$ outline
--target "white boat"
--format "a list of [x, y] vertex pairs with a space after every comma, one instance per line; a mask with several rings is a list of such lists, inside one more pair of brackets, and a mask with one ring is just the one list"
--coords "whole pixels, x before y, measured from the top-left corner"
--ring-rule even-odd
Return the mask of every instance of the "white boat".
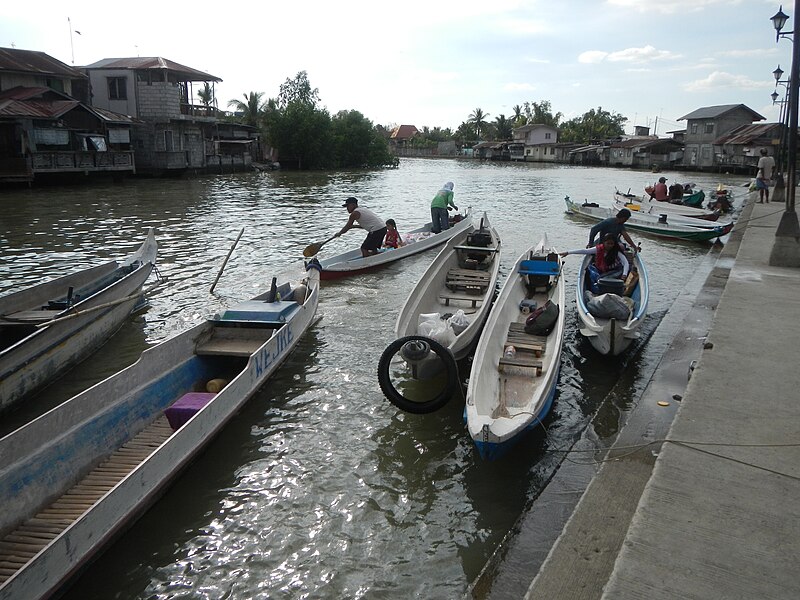
[[[499, 273], [501, 240], [484, 212], [477, 230], [471, 226], [449, 240], [411, 291], [398, 316], [395, 327], [396, 340], [384, 352], [379, 363], [379, 382], [384, 393], [398, 408], [416, 413], [434, 412], [449, 400], [457, 381], [454, 376], [447, 384], [447, 390], [432, 401], [419, 402], [405, 397], [398, 392], [390, 380], [390, 361], [397, 352], [403, 360], [402, 369], [410, 370], [412, 378], [422, 381], [431, 379], [443, 370], [445, 360], [462, 360], [473, 350], [491, 308]], [[449, 356], [440, 357], [418, 343], [430, 344], [431, 339], [443, 346]]]
[[277, 290], [281, 299], [271, 303], [267, 293], [228, 309], [221, 314], [149, 349], [133, 364], [0, 439], [0, 505], [0, 599], [39, 598], [52, 596], [97, 553], [154, 502], [167, 486], [286, 359], [315, 318], [319, 287], [319, 267], [314, 260], [301, 281], [283, 283]]
[[332, 279], [358, 274], [430, 249], [446, 242], [472, 225], [472, 209], [468, 208], [460, 220], [447, 229], [435, 234], [430, 230], [433, 224], [429, 223], [403, 234], [405, 245], [395, 249], [386, 249], [374, 255], [363, 257], [360, 248], [336, 255], [329, 258], [320, 260], [323, 270], [321, 278], [325, 280]]
[[665, 201], [658, 201], [644, 197], [634, 197], [632, 198], [628, 195], [617, 192], [614, 198], [614, 207], [617, 211], [625, 207], [632, 212], [637, 212], [641, 214], [647, 214], [659, 216], [663, 214], [700, 219], [710, 221], [718, 221], [721, 214], [721, 211], [713, 211], [679, 204], [675, 204]]
[[[733, 229], [733, 221], [721, 223], [679, 216], [641, 214], [637, 212], [632, 212], [631, 216], [625, 224], [626, 229], [640, 232], [660, 237], [693, 241], [710, 241], [725, 235]], [[577, 215], [598, 222], [616, 215], [618, 211], [610, 207], [602, 207], [595, 203], [585, 202], [581, 204], [572, 202], [567, 195], [566, 199], [567, 213]]]
[[[527, 431], [539, 425], [551, 408], [556, 390], [564, 335], [565, 309], [565, 295], [561, 260], [555, 249], [549, 247], [545, 236], [537, 246], [521, 255], [505, 282], [491, 311], [475, 352], [466, 399], [466, 419], [469, 432], [481, 456], [486, 459], [495, 459], [502, 455]], [[541, 307], [549, 300], [558, 307], [558, 316], [552, 330], [545, 336], [528, 335], [525, 331], [525, 323], [529, 314], [523, 311], [532, 306]]]
[[123, 261], [114, 261], [57, 278], [0, 298], [0, 411], [7, 410], [23, 400], [27, 396], [48, 384], [102, 346], [122, 325], [141, 300], [143, 286], [155, 264], [157, 249], [154, 230], [150, 228], [145, 240], [135, 252]]
[[589, 284], [588, 268], [593, 260], [593, 255], [585, 255], [580, 267], [578, 282], [576, 288], [576, 305], [580, 323], [579, 328], [580, 332], [600, 354], [615, 356], [621, 354], [640, 336], [639, 329], [646, 315], [649, 298], [649, 285], [648, 274], [639, 252], [628, 254], [631, 264], [630, 284], [626, 287], [621, 281], [610, 283], [619, 285], [612, 288], [605, 288], [605, 281], [601, 283], [599, 293], [611, 292], [629, 298], [632, 302], [629, 316], [625, 319], [610, 318], [592, 315], [585, 291], [590, 289]]

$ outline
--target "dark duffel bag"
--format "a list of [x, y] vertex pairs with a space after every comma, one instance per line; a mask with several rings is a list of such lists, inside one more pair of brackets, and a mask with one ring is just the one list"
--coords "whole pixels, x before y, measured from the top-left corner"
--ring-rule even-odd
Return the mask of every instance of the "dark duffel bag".
[[559, 306], [551, 301], [549, 299], [544, 305], [532, 311], [525, 321], [524, 331], [529, 334], [546, 336], [550, 334], [555, 326], [559, 316]]

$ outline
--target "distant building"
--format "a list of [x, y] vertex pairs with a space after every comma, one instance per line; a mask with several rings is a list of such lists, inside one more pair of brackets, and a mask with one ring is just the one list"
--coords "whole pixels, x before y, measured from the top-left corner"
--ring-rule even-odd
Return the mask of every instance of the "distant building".
[[784, 127], [781, 123], [757, 124], [743, 125], [714, 140], [713, 144], [716, 164], [729, 167], [733, 170], [756, 173], [761, 148], [766, 148], [769, 155], [774, 156], [781, 143], [781, 138]]
[[654, 167], [662, 167], [666, 166], [673, 167], [681, 161], [683, 154], [683, 144], [673, 139], [667, 138], [662, 139], [655, 136], [642, 136], [611, 143], [608, 149], [608, 165], [613, 166], [650, 169]]
[[556, 145], [558, 141], [558, 130], [554, 127], [542, 124], [530, 124], [513, 129], [513, 140], [508, 145], [511, 160], [519, 160], [539, 162], [556, 162]]
[[687, 120], [687, 125], [684, 154], [682, 164], [683, 166], [701, 169], [719, 166], [714, 149], [714, 141], [724, 135], [743, 125], [749, 125], [756, 121], [762, 121], [766, 118], [742, 104], [726, 105], [703, 107], [683, 116], [677, 120]]
[[89, 87], [86, 75], [41, 52], [0, 47], [0, 182], [31, 182], [45, 178], [87, 176], [108, 172], [116, 176], [135, 173], [135, 163], [131, 145], [131, 131], [138, 121], [126, 115], [92, 107], [87, 104]]
[[419, 134], [419, 130], [413, 125], [401, 125], [394, 128], [390, 134], [389, 141], [391, 146], [402, 147], [406, 146], [411, 140]]

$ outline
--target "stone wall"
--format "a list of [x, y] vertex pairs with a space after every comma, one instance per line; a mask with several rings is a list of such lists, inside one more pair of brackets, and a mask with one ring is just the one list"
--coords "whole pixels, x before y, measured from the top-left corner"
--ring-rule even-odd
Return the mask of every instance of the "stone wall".
[[138, 100], [138, 117], [144, 119], [180, 117], [181, 113], [180, 102], [180, 88], [176, 85], [166, 82], [155, 82], [149, 85], [145, 82], [137, 82]]

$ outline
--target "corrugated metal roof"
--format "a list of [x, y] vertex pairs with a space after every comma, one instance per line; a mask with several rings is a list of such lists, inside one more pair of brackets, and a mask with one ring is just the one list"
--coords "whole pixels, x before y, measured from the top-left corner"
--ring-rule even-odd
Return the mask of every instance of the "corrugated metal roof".
[[408, 139], [419, 133], [418, 129], [413, 125], [400, 125], [393, 130], [390, 136], [393, 139]]
[[209, 81], [222, 82], [221, 78], [206, 73], [161, 57], [130, 57], [126, 58], [106, 58], [84, 67], [86, 69], [126, 69], [137, 70], [160, 69], [176, 72], [189, 81]]
[[89, 108], [103, 120], [110, 123], [124, 123], [126, 124], [143, 123], [141, 120], [133, 117], [97, 107], [92, 106], [87, 108]]
[[741, 126], [714, 140], [713, 145], [720, 145], [729, 144], [736, 145], [749, 145], [766, 138], [780, 138], [780, 132], [781, 124], [775, 123], [769, 123], [765, 124], [754, 124]]
[[698, 109], [686, 115], [679, 118], [678, 120], [701, 119], [705, 119], [716, 118], [730, 111], [741, 108], [751, 113], [755, 121], [756, 120], [763, 120], [767, 119], [743, 104], [731, 104], [729, 105], [724, 105], [704, 107]]
[[54, 101], [38, 100], [21, 100], [5, 99], [0, 102], [0, 116], [5, 117], [22, 117], [35, 118], [56, 119], [73, 109], [80, 103], [75, 100], [71, 101], [63, 100]]
[[42, 52], [9, 48], [0, 48], [0, 70], [11, 72], [47, 75], [56, 75], [67, 78], [76, 79], [83, 79], [87, 77], [84, 73]]

